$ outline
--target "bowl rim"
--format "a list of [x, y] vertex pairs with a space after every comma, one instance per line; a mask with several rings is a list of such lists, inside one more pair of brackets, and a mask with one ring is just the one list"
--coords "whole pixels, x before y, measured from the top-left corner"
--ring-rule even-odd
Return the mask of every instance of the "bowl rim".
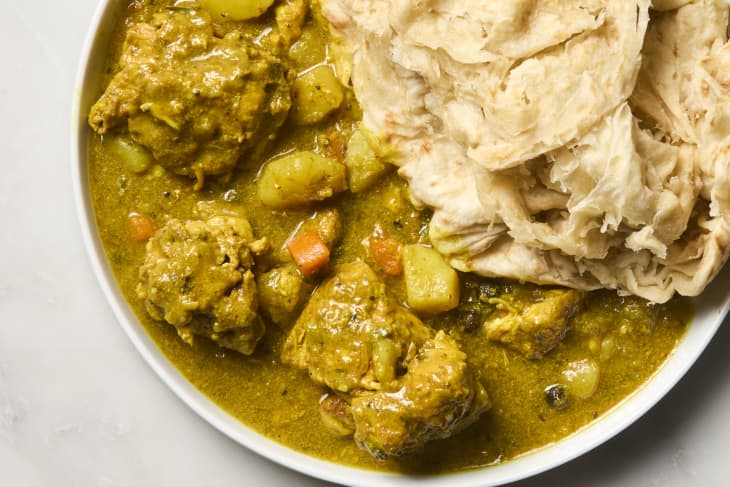
[[695, 318], [684, 337], [657, 372], [644, 384], [598, 418], [561, 440], [521, 455], [504, 463], [480, 469], [429, 476], [371, 471], [340, 465], [295, 451], [265, 436], [232, 417], [195, 388], [161, 352], [134, 315], [118, 287], [97, 233], [95, 216], [90, 196], [87, 166], [87, 142], [90, 134], [85, 115], [90, 104], [89, 93], [83, 92], [97, 74], [98, 51], [107, 47], [103, 27], [109, 25], [116, 11], [127, 0], [100, 0], [97, 6], [85, 38], [75, 78], [71, 125], [70, 162], [75, 204], [83, 241], [91, 266], [105, 297], [121, 327], [145, 361], [165, 384], [191, 409], [226, 436], [253, 452], [285, 467], [322, 480], [357, 487], [389, 487], [413, 485], [425, 486], [446, 485], [450, 487], [478, 487], [495, 486], [528, 478], [566, 463], [604, 443], [625, 429], [660, 401], [685, 374], [703, 352], [730, 310], [730, 295], [721, 283], [730, 283], [730, 268], [726, 267], [696, 301]]

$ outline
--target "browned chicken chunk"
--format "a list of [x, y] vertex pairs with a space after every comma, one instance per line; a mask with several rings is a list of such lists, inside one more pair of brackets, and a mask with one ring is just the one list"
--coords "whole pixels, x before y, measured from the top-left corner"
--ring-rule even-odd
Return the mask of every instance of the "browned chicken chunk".
[[221, 38], [216, 37], [210, 16], [203, 9], [177, 8], [155, 13], [149, 21], [132, 25], [128, 30], [117, 72], [103, 95], [90, 111], [89, 123], [96, 132], [103, 135], [116, 128], [128, 131], [133, 141], [149, 150], [161, 165], [176, 173], [196, 178], [201, 186], [206, 176], [229, 173], [244, 155], [254, 157], [265, 148], [287, 116], [291, 104], [288, 69], [280, 58], [259, 47], [236, 32], [232, 32]]
[[397, 303], [386, 291], [385, 284], [366, 263], [355, 262], [340, 266], [333, 277], [319, 287], [295, 324], [286, 341], [282, 356], [284, 362], [307, 370], [313, 380], [338, 392], [336, 399], [324, 400], [320, 410], [328, 425], [339, 434], [352, 432], [357, 444], [378, 458], [400, 455], [415, 450], [431, 440], [447, 437], [473, 423], [489, 405], [487, 394], [455, 341], [443, 332], [435, 333], [409, 311]]
[[514, 300], [499, 298], [493, 300], [497, 305], [498, 311], [496, 315], [485, 322], [484, 327], [490, 340], [498, 341], [530, 358], [540, 358], [558, 345], [566, 333], [569, 321], [575, 313], [582, 298], [582, 294], [578, 291], [565, 289], [554, 289], [546, 292], [540, 301], [532, 303], [523, 303], [518, 300]]
[[253, 272], [253, 256], [267, 249], [267, 241], [255, 239], [249, 222], [240, 215], [223, 212], [211, 215], [206, 212], [215, 208], [208, 208], [198, 212], [203, 219], [185, 221], [173, 219], [157, 230], [147, 244], [145, 263], [140, 267], [137, 294], [152, 317], [175, 326], [181, 338], [191, 344], [194, 335], [206, 336], [222, 346], [250, 355], [264, 332], [264, 325], [258, 314], [258, 300], [256, 284]]

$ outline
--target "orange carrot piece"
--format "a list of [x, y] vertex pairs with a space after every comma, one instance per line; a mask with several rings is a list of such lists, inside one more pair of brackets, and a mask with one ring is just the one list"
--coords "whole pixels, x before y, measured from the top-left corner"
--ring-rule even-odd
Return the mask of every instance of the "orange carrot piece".
[[373, 236], [369, 238], [369, 245], [370, 253], [374, 260], [382, 269], [385, 274], [392, 277], [397, 277], [401, 275], [403, 271], [403, 267], [400, 254], [402, 245], [398, 240], [392, 238]]
[[145, 242], [152, 236], [155, 230], [155, 224], [149, 216], [142, 214], [133, 212], [128, 215], [127, 222], [127, 229], [132, 239], [138, 242]]
[[310, 276], [318, 272], [329, 264], [330, 251], [325, 243], [315, 231], [303, 231], [295, 236], [286, 243], [287, 247], [297, 266], [304, 276]]

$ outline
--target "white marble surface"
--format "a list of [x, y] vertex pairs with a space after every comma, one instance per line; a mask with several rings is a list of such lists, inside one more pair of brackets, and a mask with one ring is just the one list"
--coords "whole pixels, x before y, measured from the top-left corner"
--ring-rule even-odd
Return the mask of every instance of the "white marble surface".
[[[81, 45], [95, 6], [95, 0], [15, 2], [0, 0], [0, 142], [0, 313], [0, 486], [160, 486], [323, 485], [277, 466], [234, 444], [186, 408], [158, 379], [133, 348], [112, 315], [99, 290], [83, 249], [72, 196], [68, 156], [69, 123], [74, 74]], [[604, 446], [567, 465], [519, 485], [604, 486], [728, 486], [730, 469], [730, 360], [726, 351], [730, 345], [730, 323], [726, 323], [703, 357], [676, 389], [641, 421]]]

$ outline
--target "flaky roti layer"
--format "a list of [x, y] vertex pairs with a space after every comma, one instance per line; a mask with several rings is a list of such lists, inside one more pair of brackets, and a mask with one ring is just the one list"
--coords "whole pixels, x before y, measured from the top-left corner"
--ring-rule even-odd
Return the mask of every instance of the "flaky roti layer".
[[613, 288], [661, 303], [675, 294], [699, 295], [727, 259], [730, 235], [730, 45], [727, 41], [728, 7], [726, 0], [654, 1], [650, 18], [648, 0], [518, 0], [506, 3], [471, 0], [323, 0], [323, 12], [348, 45], [352, 55], [352, 82], [364, 112], [363, 126], [408, 181], [415, 201], [435, 208], [430, 233], [432, 243], [459, 270], [542, 283], [560, 284], [580, 289]]

